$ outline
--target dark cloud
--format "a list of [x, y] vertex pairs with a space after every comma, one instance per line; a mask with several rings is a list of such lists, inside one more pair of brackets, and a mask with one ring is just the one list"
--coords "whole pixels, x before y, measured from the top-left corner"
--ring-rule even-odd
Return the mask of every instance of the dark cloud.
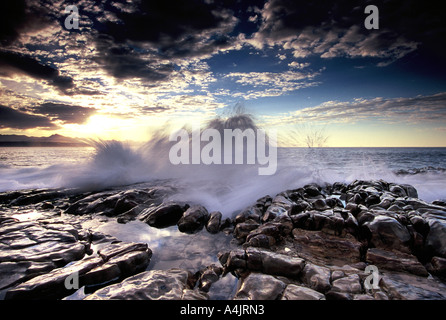
[[102, 37], [97, 40], [97, 47], [101, 55], [92, 58], [98, 63], [111, 75], [117, 79], [140, 78], [150, 82], [155, 82], [166, 79], [174, 69], [173, 63], [165, 62], [163, 63], [160, 59], [153, 55], [145, 54], [136, 51], [128, 45], [122, 44], [115, 44], [110, 38]]
[[70, 105], [58, 103], [44, 103], [34, 108], [33, 107], [34, 112], [44, 115], [51, 119], [51, 121], [59, 120], [65, 123], [80, 124], [84, 123], [88, 118], [96, 112], [95, 108]]
[[6, 106], [0, 105], [0, 128], [28, 129], [35, 128], [48, 128], [55, 129], [58, 127], [47, 118], [43, 116], [30, 114], [28, 113], [22, 112]]
[[[430, 50], [433, 54], [438, 54], [441, 46], [439, 39], [444, 39], [446, 35], [446, 25], [443, 13], [436, 6], [419, 1], [401, 0], [388, 1], [384, 0], [368, 1], [347, 0], [335, 1], [307, 1], [281, 0], [269, 0], [262, 10], [262, 21], [259, 30], [253, 38], [258, 45], [262, 44], [272, 45], [286, 43], [288, 49], [295, 49], [295, 57], [304, 57], [314, 54], [327, 58], [336, 56], [353, 57], [376, 57], [396, 60], [419, 48]], [[379, 10], [379, 30], [367, 30], [364, 26], [364, 21], [367, 16], [364, 12], [365, 7], [370, 4], [377, 6]], [[444, 50], [439, 54], [444, 56]]]
[[184, 1], [180, 0], [160, 1], [150, 1], [143, 0], [132, 3], [113, 1], [107, 1], [102, 5], [103, 13], [97, 16], [95, 10], [91, 9], [90, 16], [97, 32], [95, 42], [99, 54], [94, 58], [110, 74], [117, 78], [140, 78], [150, 82], [155, 82], [166, 79], [174, 70], [174, 64], [179, 62], [179, 59], [198, 58], [215, 53], [232, 45], [235, 38], [228, 35], [233, 29], [237, 22], [231, 9], [235, 1], [218, 1], [196, 0]]
[[0, 44], [3, 46], [8, 46], [10, 45], [20, 38], [20, 34], [32, 31], [34, 32], [43, 28], [48, 24], [47, 16], [45, 11], [38, 2], [22, 0], [2, 0], [0, 14]]
[[0, 51], [0, 66], [3, 70], [0, 73], [7, 75], [13, 73], [22, 73], [37, 79], [47, 80], [50, 85], [57, 87], [60, 91], [64, 92], [75, 87], [72, 78], [65, 76], [61, 76], [57, 69], [47, 65], [43, 64], [34, 58], [30, 56], [25, 55], [10, 51]]

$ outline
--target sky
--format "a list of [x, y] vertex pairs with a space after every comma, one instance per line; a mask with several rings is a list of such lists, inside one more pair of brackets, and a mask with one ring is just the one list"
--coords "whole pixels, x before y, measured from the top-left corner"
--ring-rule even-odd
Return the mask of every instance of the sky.
[[[22, 134], [33, 136], [65, 135], [69, 137], [145, 141], [158, 129], [206, 122], [216, 117], [225, 117], [239, 106], [254, 117], [260, 127], [279, 131], [279, 146], [306, 146], [306, 137], [321, 137], [314, 146], [337, 147], [423, 147], [446, 146], [446, 20], [443, 11], [433, 3], [411, 0], [366, 1], [237, 0], [89, 1], [3, 0], [0, 17], [0, 134]], [[75, 11], [64, 11], [68, 5], [74, 5], [78, 13], [78, 28], [73, 19]], [[371, 21], [371, 12], [364, 12], [367, 5], [374, 5], [378, 11]], [[367, 17], [377, 28], [368, 29], [365, 23]]]

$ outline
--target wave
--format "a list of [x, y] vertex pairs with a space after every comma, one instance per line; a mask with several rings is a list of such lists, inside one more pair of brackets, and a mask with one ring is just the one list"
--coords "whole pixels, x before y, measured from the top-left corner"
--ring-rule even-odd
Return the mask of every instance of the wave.
[[[277, 172], [273, 175], [258, 175], [259, 164], [194, 164], [173, 165], [169, 158], [169, 152], [176, 141], [170, 141], [169, 135], [177, 129], [167, 125], [160, 130], [155, 131], [152, 139], [141, 145], [137, 146], [121, 141], [89, 141], [95, 150], [91, 159], [74, 164], [64, 163], [45, 167], [1, 168], [0, 183], [0, 191], [36, 188], [72, 188], [84, 191], [100, 190], [111, 187], [127, 186], [139, 183], [167, 184], [177, 189], [171, 200], [201, 203], [210, 211], [219, 210], [226, 216], [251, 204], [257, 199], [268, 194], [272, 196], [282, 191], [300, 187], [313, 182], [321, 184], [339, 182], [349, 183], [357, 179], [369, 180], [376, 179], [383, 179], [390, 182], [411, 184], [418, 190], [420, 198], [429, 201], [446, 198], [446, 168], [425, 167], [392, 171], [385, 163], [354, 157], [348, 161], [339, 160], [326, 150], [281, 150], [278, 155]], [[204, 129], [214, 129], [221, 133], [226, 129], [259, 129], [251, 115], [238, 111], [225, 118], [217, 118], [206, 123]], [[192, 147], [193, 129], [185, 126], [189, 139], [186, 143]]]
[[394, 171], [396, 175], [415, 175], [419, 174], [436, 173], [444, 173], [446, 172], [446, 168], [441, 167], [437, 167], [427, 166], [426, 167], [418, 168], [400, 169]]

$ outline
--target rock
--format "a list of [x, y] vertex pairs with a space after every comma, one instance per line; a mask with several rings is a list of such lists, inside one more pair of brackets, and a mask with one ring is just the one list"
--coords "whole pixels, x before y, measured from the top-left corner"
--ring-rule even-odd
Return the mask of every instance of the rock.
[[357, 274], [352, 274], [352, 275], [335, 280], [332, 284], [332, 291], [350, 294], [354, 294], [361, 293], [362, 289], [359, 277]]
[[49, 272], [56, 267], [54, 263], [48, 262], [18, 261], [20, 262], [4, 262], [0, 263], [0, 274], [2, 275], [0, 278], [0, 290], [7, 288], [20, 282], [23, 282], [28, 280], [39, 275], [44, 274]]
[[286, 276], [292, 278], [298, 277], [304, 267], [305, 263], [303, 259], [273, 252], [265, 249], [252, 247], [248, 247], [245, 251], [240, 249], [232, 250], [229, 254], [221, 255], [219, 260], [227, 270], [244, 269], [255, 271], [259, 271], [266, 274]]
[[285, 289], [286, 284], [272, 276], [260, 273], [252, 272], [246, 277], [242, 281], [242, 283], [239, 289], [235, 295], [234, 300], [275, 300], [281, 297], [282, 294]]
[[254, 247], [269, 248], [276, 243], [276, 241], [274, 237], [263, 234], [256, 234], [254, 235], [249, 237], [249, 238], [250, 239], [245, 242], [244, 246], [248, 247], [249, 246]]
[[261, 234], [272, 237], [276, 242], [280, 242], [283, 238], [290, 234], [293, 228], [293, 223], [289, 216], [280, 216], [271, 221], [267, 222], [250, 231], [246, 238], [246, 241], [250, 241], [254, 237]]
[[285, 289], [282, 296], [281, 300], [325, 300], [325, 296], [321, 293], [309, 288], [304, 287], [293, 284], [289, 284]]
[[345, 277], [345, 273], [342, 271], [340, 270], [336, 270], [331, 273], [331, 281], [334, 281], [341, 278]]
[[407, 184], [402, 184], [404, 185], [399, 185], [405, 190], [408, 197], [417, 198], [418, 198], [418, 193], [416, 189], [412, 186]]
[[142, 211], [139, 215], [139, 220], [143, 221], [153, 227], [159, 228], [163, 228], [177, 224], [182, 217], [184, 212], [188, 206], [184, 206], [177, 203], [167, 202], [154, 207], [149, 208]]
[[[190, 289], [187, 285], [189, 274], [186, 270], [178, 269], [171, 269], [167, 270], [154, 270], [143, 272], [128, 278], [119, 283], [111, 285], [101, 289], [86, 297], [84, 300], [183, 300], [185, 289]], [[190, 298], [191, 294], [187, 293], [185, 298]]]
[[391, 185], [389, 189], [389, 191], [400, 197], [406, 197], [407, 195], [406, 191], [401, 186], [397, 185]]
[[302, 282], [310, 288], [322, 293], [327, 292], [331, 288], [330, 279], [331, 272], [328, 268], [320, 266], [315, 265], [311, 263], [306, 263], [306, 264], [302, 272]]
[[397, 271], [404, 271], [421, 276], [427, 276], [429, 275], [427, 271], [423, 265], [418, 261], [416, 257], [410, 254], [402, 253], [403, 252], [388, 251], [376, 248], [369, 248], [366, 255], [366, 261], [372, 265], [376, 265], [379, 269], [383, 269]]
[[250, 247], [246, 249], [247, 267], [250, 270], [260, 271], [266, 274], [276, 275], [280, 275], [292, 278], [299, 276], [305, 264], [304, 260], [299, 258], [273, 252], [268, 250], [257, 248]]
[[84, 256], [88, 248], [88, 244], [80, 240], [76, 228], [65, 226], [61, 224], [47, 224], [34, 221], [32, 222], [13, 222], [0, 225], [0, 262], [20, 262], [25, 261], [54, 263], [55, 267], [62, 266], [72, 261], [80, 259]]
[[221, 212], [217, 211], [215, 211], [210, 213], [210, 217], [209, 220], [206, 225], [206, 228], [208, 232], [214, 234], [219, 232], [220, 228], [222, 215]]
[[220, 255], [219, 260], [225, 268], [229, 271], [231, 271], [237, 269], [246, 269], [247, 267], [247, 259], [245, 250], [239, 249], [235, 249], [237, 250], [233, 250], [226, 254]]
[[199, 205], [193, 205], [185, 211], [182, 216], [179, 220], [177, 224], [178, 228], [181, 232], [189, 233], [193, 233], [198, 231], [208, 222], [209, 218], [209, 214], [207, 210], [203, 206]]
[[325, 201], [326, 200], [320, 199], [316, 199], [312, 204], [313, 208], [316, 210], [322, 211], [330, 209], [330, 208]]
[[256, 206], [253, 206], [246, 208], [236, 215], [235, 219], [234, 219], [236, 224], [242, 223], [248, 220], [252, 220], [258, 223], [259, 223], [263, 213], [262, 209]]
[[380, 196], [376, 194], [372, 194], [366, 197], [365, 202], [366, 206], [370, 206], [379, 204], [381, 201]]
[[262, 217], [261, 221], [266, 222], [274, 219], [277, 217], [284, 216], [282, 215], [287, 215], [287, 213], [292, 211], [292, 209], [295, 205], [295, 203], [284, 196], [279, 194], [273, 199], [271, 204], [266, 210]]
[[385, 273], [380, 282], [381, 287], [391, 299], [402, 300], [446, 300], [446, 285], [435, 280], [423, 277], [418, 277], [414, 275], [403, 273]]
[[243, 222], [236, 225], [233, 233], [235, 238], [244, 242], [246, 238], [250, 233], [252, 231], [258, 228], [260, 224], [252, 220], [248, 220], [245, 222]]
[[431, 218], [428, 219], [429, 227], [429, 231], [426, 237], [425, 243], [426, 249], [429, 252], [433, 255], [439, 256], [445, 258], [446, 258], [446, 220], [443, 220]]
[[305, 186], [304, 187], [305, 196], [307, 197], [315, 197], [320, 195], [321, 194], [318, 186], [316, 185], [307, 185]]
[[299, 256], [318, 265], [325, 265], [329, 264], [336, 265], [343, 265], [347, 263], [355, 263], [360, 261], [362, 244], [351, 235], [349, 233], [344, 237], [339, 237], [331, 235], [321, 231], [312, 231], [295, 228], [292, 232], [293, 236], [293, 243], [295, 250]]
[[378, 215], [371, 221], [364, 223], [363, 227], [367, 228], [370, 235], [370, 245], [378, 248], [392, 250], [398, 250], [406, 253], [410, 253], [409, 244], [410, 246], [411, 236], [409, 232], [405, 226], [404, 226], [394, 218], [384, 215]]
[[438, 257], [433, 257], [430, 262], [432, 267], [433, 268], [429, 271], [436, 275], [442, 276], [446, 276], [446, 258]]
[[201, 271], [199, 275], [198, 286], [199, 289], [205, 292], [208, 292], [212, 284], [218, 281], [223, 272], [222, 268], [215, 265], [212, 265]]
[[326, 300], [351, 300], [353, 299], [353, 295], [349, 294], [349, 293], [330, 290], [325, 294], [326, 298]]
[[70, 289], [66, 287], [65, 282], [67, 278], [76, 274], [79, 280], [79, 286], [97, 285], [114, 279], [118, 277], [125, 277], [144, 270], [148, 266], [152, 252], [148, 249], [147, 244], [125, 243], [119, 243], [117, 244], [111, 244], [101, 250], [95, 255], [89, 256], [70, 265], [62, 268], [58, 268], [39, 276], [33, 278], [9, 290], [6, 294], [5, 299], [48, 299], [61, 298], [70, 294]]
[[69, 295], [70, 291], [65, 286], [65, 280], [69, 277], [76, 273], [81, 275], [89, 271], [103, 262], [100, 257], [89, 257], [82, 261], [78, 261], [70, 266], [68, 267], [55, 269], [50, 272], [33, 278], [7, 291], [5, 298], [6, 300], [17, 299], [57, 299]]

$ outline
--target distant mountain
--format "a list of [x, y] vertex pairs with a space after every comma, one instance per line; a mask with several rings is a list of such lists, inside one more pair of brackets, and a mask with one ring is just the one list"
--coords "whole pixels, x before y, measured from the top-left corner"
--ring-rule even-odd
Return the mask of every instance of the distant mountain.
[[81, 139], [71, 138], [63, 136], [58, 134], [55, 134], [48, 137], [37, 137], [22, 135], [0, 135], [0, 146], [3, 147], [34, 147], [38, 146], [45, 147], [64, 147], [68, 146], [75, 147], [79, 147], [88, 146], [88, 144]]

